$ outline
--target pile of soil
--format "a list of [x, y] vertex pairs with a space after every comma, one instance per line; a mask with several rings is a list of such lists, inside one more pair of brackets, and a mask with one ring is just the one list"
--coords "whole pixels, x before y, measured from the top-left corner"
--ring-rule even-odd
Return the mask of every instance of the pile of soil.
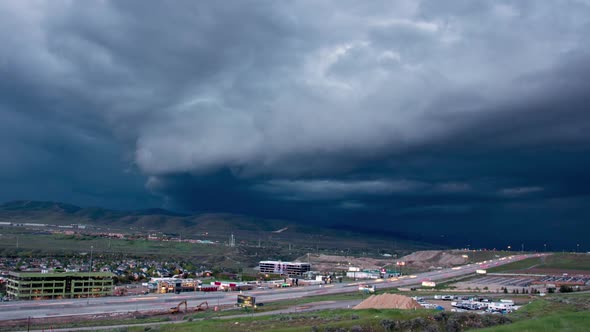
[[354, 309], [418, 309], [422, 308], [416, 301], [409, 297], [401, 295], [395, 294], [383, 294], [379, 295], [373, 295], [354, 307]]
[[380, 259], [365, 257], [341, 256], [320, 254], [322, 255], [311, 255], [308, 257], [307, 255], [299, 257], [296, 261], [305, 262], [310, 262], [314, 270], [321, 271], [329, 271], [340, 270], [347, 271], [350, 266], [372, 270], [379, 269], [388, 264], [393, 264], [392, 259]]
[[437, 250], [430, 250], [426, 251], [418, 251], [411, 254], [403, 257], [398, 260], [403, 261], [409, 266], [420, 268], [437, 267], [451, 267], [451, 266], [464, 264], [467, 262], [467, 258], [463, 257], [461, 253], [449, 252]]

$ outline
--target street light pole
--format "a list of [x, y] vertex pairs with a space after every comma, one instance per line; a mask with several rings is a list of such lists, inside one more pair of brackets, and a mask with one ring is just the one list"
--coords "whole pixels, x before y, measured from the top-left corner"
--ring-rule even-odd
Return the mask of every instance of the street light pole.
[[88, 279], [88, 283], [87, 287], [88, 293], [87, 300], [87, 304], [89, 304], [89, 301], [91, 293], [91, 277], [93, 261], [93, 246], [91, 246], [90, 260], [90, 264], [88, 274], [89, 272]]

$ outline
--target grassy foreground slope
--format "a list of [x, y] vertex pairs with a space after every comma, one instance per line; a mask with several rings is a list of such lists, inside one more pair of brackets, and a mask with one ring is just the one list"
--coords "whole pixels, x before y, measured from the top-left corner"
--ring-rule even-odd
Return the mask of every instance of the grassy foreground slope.
[[[230, 331], [271, 331], [276, 332], [317, 331], [354, 331], [358, 332], [375, 331], [462, 331], [461, 327], [488, 326], [509, 323], [508, 319], [502, 316], [480, 315], [472, 313], [447, 313], [421, 309], [417, 310], [375, 309], [359, 310], [337, 309], [303, 313], [289, 313], [270, 316], [255, 317], [228, 318], [221, 320], [204, 320], [179, 324], [157, 326], [151, 331], [201, 331], [205, 332]], [[145, 331], [145, 327], [132, 327], [129, 331]]]
[[525, 306], [519, 310], [508, 316], [516, 322], [512, 324], [481, 329], [473, 330], [479, 332], [513, 332], [559, 331], [590, 331], [590, 294], [582, 293], [577, 294], [563, 295], [557, 295], [544, 299], [537, 300]]
[[[254, 331], [260, 332], [265, 331], [287, 332], [304, 331], [309, 331], [315, 327], [321, 327], [318, 331], [323, 331], [327, 328], [342, 328], [347, 329], [353, 326], [361, 326], [378, 330], [383, 330], [379, 322], [383, 320], [407, 320], [426, 316], [433, 312], [424, 310], [411, 311], [397, 310], [358, 310], [338, 309], [304, 313], [281, 314], [268, 316], [231, 318], [227, 319], [210, 319], [180, 324], [162, 325], [155, 327], [152, 331], [193, 331], [197, 332]], [[131, 327], [128, 331], [144, 331], [145, 327]]]
[[553, 314], [548, 316], [516, 322], [512, 324], [482, 329], [474, 330], [472, 331], [485, 332], [525, 332], [554, 331], [581, 332], [590, 330], [590, 312], [581, 312], [557, 314]]

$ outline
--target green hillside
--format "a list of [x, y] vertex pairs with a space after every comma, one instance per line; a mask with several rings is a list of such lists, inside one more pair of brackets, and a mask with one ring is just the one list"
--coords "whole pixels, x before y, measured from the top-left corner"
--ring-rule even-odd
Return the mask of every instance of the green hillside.
[[[135, 211], [122, 211], [97, 208], [84, 208], [64, 203], [28, 201], [15, 201], [0, 205], [0, 222], [64, 225], [80, 224], [89, 226], [85, 232], [117, 232], [129, 234], [147, 234], [156, 233], [186, 239], [199, 239], [225, 243], [233, 233], [237, 243], [246, 246], [277, 246], [281, 247], [295, 246], [307, 252], [315, 250], [331, 251], [335, 253], [346, 249], [348, 254], [360, 253], [377, 255], [382, 251], [430, 249], [432, 245], [395, 238], [390, 235], [366, 234], [356, 231], [310, 226], [282, 220], [264, 219], [224, 213], [211, 213], [195, 215], [187, 215], [159, 209]], [[67, 248], [77, 245], [47, 235], [43, 242], [53, 248]], [[33, 246], [29, 249], [39, 249]]]
[[571, 270], [582, 271], [590, 271], [590, 254], [584, 253], [556, 253], [551, 255], [531, 258], [492, 268], [488, 269], [488, 272], [517, 272], [521, 273], [541, 271], [546, 269], [557, 270], [563, 270], [566, 272]]

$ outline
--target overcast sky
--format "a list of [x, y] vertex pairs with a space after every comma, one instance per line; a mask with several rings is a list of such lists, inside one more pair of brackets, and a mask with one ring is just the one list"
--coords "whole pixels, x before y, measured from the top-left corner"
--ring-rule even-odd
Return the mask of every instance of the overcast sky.
[[590, 195], [590, 42], [590, 0], [454, 1], [118, 1], [0, 0], [0, 201], [27, 199], [62, 201], [81, 205], [125, 209], [156, 207], [195, 212], [220, 211], [330, 225], [350, 225], [432, 241], [500, 247], [549, 244], [570, 250], [578, 243], [590, 251]]

